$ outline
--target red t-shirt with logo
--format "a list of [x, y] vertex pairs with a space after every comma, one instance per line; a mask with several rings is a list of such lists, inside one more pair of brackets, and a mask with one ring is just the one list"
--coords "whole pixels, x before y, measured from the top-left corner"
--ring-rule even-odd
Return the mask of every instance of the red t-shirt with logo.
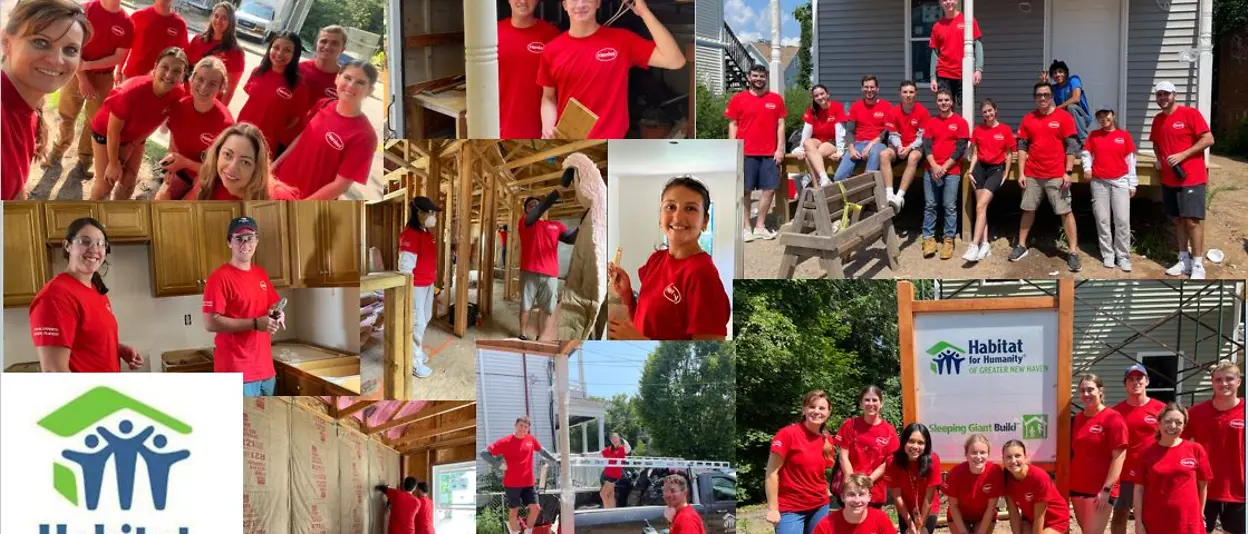
[[415, 534], [435, 534], [433, 517], [434, 507], [432, 499], [426, 495], [418, 498], [420, 505], [416, 515], [415, 526]]
[[999, 465], [988, 461], [980, 474], [971, 473], [969, 462], [963, 462], [951, 470], [947, 475], [941, 491], [950, 498], [957, 499], [958, 509], [964, 522], [978, 522], [984, 515], [990, 504], [1003, 495], [1003, 470]]
[[[249, 270], [245, 271], [227, 263], [216, 269], [208, 278], [205, 285], [202, 311], [206, 314], [213, 314], [236, 319], [252, 319], [266, 315], [270, 307], [279, 302], [279, 297], [272, 285], [266, 271], [258, 265], [252, 264]], [[239, 332], [219, 332], [214, 337], [214, 372], [241, 372], [246, 383], [275, 377], [271, 346], [271, 336], [267, 331], [248, 330]]]
[[422, 501], [410, 493], [394, 488], [387, 488], [386, 493], [389, 503], [389, 517], [388, 534], [415, 534], [417, 516], [422, 507]]
[[1072, 427], [1072, 459], [1069, 486], [1070, 491], [1094, 495], [1101, 492], [1110, 469], [1114, 451], [1128, 446], [1128, 432], [1126, 422], [1120, 413], [1111, 409], [1103, 409], [1095, 415], [1089, 417], [1085, 411], [1075, 416]]
[[677, 511], [672, 520], [669, 534], [705, 534], [705, 528], [701, 519], [692, 505], [686, 505]]
[[[965, 24], [964, 14], [960, 13], [951, 19], [943, 16], [933, 25], [929, 42], [929, 48], [937, 50], [937, 62], [936, 71], [938, 77], [960, 79], [962, 75], [962, 62], [964, 58], [965, 44], [964, 38]], [[973, 20], [972, 24], [973, 40], [981, 39], [981, 33], [977, 21]]]
[[36, 141], [35, 134], [39, 118], [35, 110], [28, 105], [11, 81], [6, 72], [0, 72], [0, 96], [5, 104], [0, 107], [0, 126], [4, 134], [0, 137], [0, 200], [12, 200], [17, 198], [23, 189], [28, 177], [31, 164], [34, 158]]
[[[98, 1], [92, 0], [83, 5], [86, 17], [93, 30], [91, 38], [82, 48], [80, 53], [82, 61], [94, 61], [110, 56], [119, 49], [130, 49], [135, 37], [134, 25], [124, 9], [120, 9], [116, 12], [110, 12]], [[108, 67], [101, 69], [96, 69], [91, 72], [111, 72], [115, 67]]]
[[1075, 122], [1069, 112], [1056, 107], [1049, 115], [1043, 115], [1038, 111], [1033, 111], [1024, 116], [1018, 131], [1018, 138], [1027, 140], [1030, 144], [1027, 150], [1028, 155], [1024, 171], [1026, 177], [1043, 179], [1052, 178], [1062, 178], [1065, 174], [1065, 140], [1076, 134]]
[[[783, 99], [779, 94], [769, 91], [761, 95], [756, 95], [747, 89], [738, 93], [730, 99], [725, 112], [725, 117], [737, 122], [737, 138], [744, 141], [744, 156], [773, 156], [777, 149], [778, 138], [777, 137], [778, 121], [783, 120], [787, 113]], [[834, 124], [832, 130], [835, 134]]]
[[186, 50], [188, 41], [187, 26], [185, 21], [176, 11], [166, 16], [157, 12], [154, 5], [136, 11], [129, 16], [133, 26], [133, 40], [122, 71], [126, 78], [151, 74], [156, 65], [156, 59], [166, 48], [175, 46]]
[[498, 50], [498, 70], [500, 115], [500, 135], [502, 139], [541, 139], [542, 129], [540, 110], [543, 88], [536, 82], [545, 46], [560, 33], [556, 27], [543, 20], [535, 20], [534, 24], [525, 28], [516, 28], [509, 17], [497, 23]]
[[[947, 117], [937, 116], [930, 118], [924, 128], [924, 138], [932, 140], [932, 156], [937, 162], [942, 164], [952, 157], [957, 147], [957, 140], [970, 140], [970, 129], [964, 118], [956, 114], [952, 114]], [[958, 175], [962, 174], [961, 163], [959, 158], [947, 172], [951, 175]]]
[[533, 455], [543, 449], [535, 437], [528, 433], [522, 438], [518, 438], [513, 434], [509, 434], [490, 445], [487, 450], [491, 455], [502, 455], [507, 465], [502, 485], [507, 488], [525, 488], [534, 486], [533, 461]]
[[[900, 447], [896, 429], [889, 423], [881, 419], [877, 425], [870, 425], [859, 415], [845, 421], [838, 430], [833, 443], [838, 447], [848, 449], [850, 463], [855, 473], [870, 474], [881, 465], [885, 464], [888, 457]], [[886, 486], [882, 477], [872, 486], [871, 503], [883, 503], [886, 499]]]
[[315, 60], [310, 59], [299, 62], [298, 68], [302, 78], [301, 81], [308, 86], [309, 104], [313, 104], [324, 98], [337, 98], [336, 87], [336, 79], [338, 72], [326, 72], [317, 67]]
[[[201, 113], [195, 109], [193, 96], [187, 95], [170, 107], [168, 126], [176, 153], [199, 163], [203, 163], [203, 155], [222, 131], [234, 123], [232, 116], [227, 106], [218, 100], [213, 100], [213, 106], [207, 112]], [[199, 167], [185, 170], [193, 178], [197, 176]]]
[[34, 347], [70, 347], [69, 369], [73, 372], [120, 372], [118, 325], [107, 296], [80, 282], [67, 273], [62, 273], [53, 278], [37, 294], [31, 304], [29, 314], [33, 343]]
[[[819, 433], [810, 431], [803, 423], [795, 423], [784, 427], [775, 434], [770, 446], [770, 453], [782, 457], [783, 463], [778, 471], [779, 483], [777, 498], [780, 512], [804, 512], [821, 507], [828, 502], [828, 481], [825, 472], [829, 465], [829, 461], [825, 456], [825, 447], [830, 445], [829, 438]], [[834, 451], [829, 450], [827, 454], [835, 459]]]
[[337, 100], [323, 99], [310, 111], [311, 117], [296, 143], [291, 147], [290, 151], [274, 169], [273, 174], [284, 182], [299, 190], [304, 197], [310, 195], [342, 176], [360, 184], [367, 183], [378, 142], [376, 132], [365, 115], [350, 117], [343, 116], [336, 109]]
[[846, 118], [843, 105], [835, 100], [829, 100], [827, 109], [821, 109], [816, 113], [812, 114], [811, 110], [808, 108], [802, 118], [803, 122], [812, 126], [812, 137], [821, 141], [836, 144], [836, 125], [845, 123]]
[[941, 463], [938, 455], [934, 451], [931, 455], [931, 463], [929, 475], [921, 478], [918, 468], [917, 462], [909, 462], [908, 468], [903, 468], [894, 462], [891, 455], [886, 462], [886, 467], [882, 478], [885, 482], [887, 488], [898, 490], [907, 508], [911, 514], [918, 513], [917, 509], [929, 488], [938, 488], [930, 504], [930, 514], [938, 513], [940, 504], [939, 489], [942, 484], [941, 473]]
[[656, 46], [654, 42], [647, 40], [628, 30], [602, 26], [588, 37], [573, 37], [565, 32], [547, 43], [543, 51], [536, 82], [543, 87], [552, 87], [556, 90], [557, 108], [561, 117], [569, 98], [574, 98], [599, 117], [588, 135], [590, 139], [616, 139], [624, 137], [629, 127], [628, 98], [628, 75], [630, 67], [648, 68], [649, 60]]
[[554, 277], [558, 277], [559, 271], [558, 244], [560, 235], [566, 231], [566, 226], [557, 221], [539, 220], [528, 226], [522, 218], [519, 223], [519, 233], [521, 244], [521, 270], [528, 271]]
[[1212, 400], [1200, 403], [1190, 408], [1183, 436], [1201, 445], [1208, 454], [1214, 473], [1207, 490], [1209, 500], [1241, 503], [1245, 502], [1245, 403], [1241, 398], [1237, 405], [1230, 410], [1220, 411], [1214, 407]]
[[640, 288], [633, 320], [643, 337], [655, 340], [690, 340], [695, 336], [726, 336], [731, 313], [731, 307], [722, 282], [710, 255], [704, 251], [682, 259], [676, 259], [665, 249], [653, 253], [639, 271]]
[[868, 105], [865, 101], [860, 99], [850, 106], [848, 121], [855, 122], [854, 142], [866, 142], [879, 138], [886, 125], [888, 116], [892, 109], [892, 105], [884, 99], [878, 99], [874, 104]]
[[1142, 523], [1149, 532], [1173, 534], [1203, 534], [1205, 525], [1198, 490], [1198, 481], [1210, 481], [1213, 477], [1208, 455], [1201, 445], [1191, 440], [1182, 440], [1176, 446], [1166, 447], [1154, 442], [1140, 454], [1140, 466], [1142, 466], [1130, 480], [1144, 488], [1142, 506]]
[[[616, 459], [624, 459], [627, 455], [624, 446], [617, 447], [609, 446], [601, 450], [601, 454], [603, 458]], [[623, 467], [605, 467], [603, 473], [605, 476], [618, 479], [622, 476], [623, 471]], [[618, 465], [618, 462], [612, 462], [611, 465]]]
[[812, 534], [897, 534], [896, 529], [887, 513], [881, 510], [867, 507], [865, 520], [858, 524], [851, 524], [844, 518], [844, 510], [836, 510], [829, 512], [827, 516], [816, 524]]
[[[301, 196], [298, 191], [279, 181], [273, 180], [270, 184], [269, 194], [270, 200], [282, 200], [287, 201], [300, 200]], [[243, 199], [232, 194], [223, 184], [219, 175], [214, 182], [210, 200], [231, 201], [239, 201]], [[183, 200], [194, 200], [194, 197], [198, 195], [198, 184], [196, 184]]]
[[1156, 432], [1158, 427], [1159, 415], [1166, 404], [1156, 399], [1151, 399], [1145, 405], [1137, 407], [1131, 405], [1125, 400], [1116, 405], [1112, 408], [1123, 416], [1128, 430], [1128, 448], [1120, 479], [1129, 481], [1133, 477], [1132, 473], [1136, 464], [1136, 459], [1142, 451], [1155, 442]]
[[1024, 518], [1034, 523], [1035, 505], [1042, 502], [1047, 504], [1043, 526], [1061, 532], [1067, 532], [1070, 520], [1069, 506], [1047, 473], [1039, 467], [1029, 466], [1026, 476], [1021, 480], [1015, 479], [1012, 474], [1005, 477], [1004, 494], [1012, 499], [1021, 512]]
[[[304, 115], [300, 111], [308, 109], [309, 94], [307, 85], [301, 80], [292, 88], [287, 85], [284, 75], [273, 70], [262, 73], [253, 70], [243, 89], [249, 96], [238, 116], [238, 122], [248, 122], [260, 129], [269, 145], [271, 155], [275, 152], [278, 142], [286, 138], [286, 131], [291, 121], [303, 120]], [[289, 68], [296, 68], [293, 64]]]
[[245, 57], [242, 47], [237, 45], [233, 50], [215, 49], [222, 41], [207, 41], [197, 35], [189, 41], [185, 50], [189, 61], [188, 74], [203, 57], [210, 55], [218, 58], [224, 63], [228, 77], [227, 86], [222, 89], [228, 88], [228, 82], [240, 80], [245, 69]]
[[[1176, 104], [1171, 114], [1158, 113], [1153, 119], [1149, 136], [1160, 159], [1176, 154], [1193, 146], [1201, 136], [1211, 130], [1202, 114], [1196, 109]], [[1162, 183], [1167, 186], [1174, 187], [1203, 184], [1207, 182], [1207, 171], [1203, 153], [1193, 155], [1180, 163], [1186, 174], [1186, 180], [1179, 180], [1169, 165], [1164, 162], [1161, 166]]]
[[1094, 178], [1115, 179], [1126, 176], [1129, 172], [1126, 162], [1126, 157], [1135, 152], [1136, 148], [1130, 135], [1127, 131], [1119, 129], [1109, 132], [1099, 129], [1089, 133], [1084, 145], [1084, 149], [1089, 151], [1093, 159], [1091, 172]]
[[399, 249], [404, 252], [408, 252], [416, 255], [417, 261], [412, 273], [413, 279], [413, 286], [422, 287], [431, 285], [436, 280], [436, 247], [433, 234], [427, 230], [421, 231], [415, 230], [406, 226], [399, 236]]
[[122, 85], [111, 90], [91, 122], [91, 127], [94, 132], [103, 136], [107, 136], [110, 114], [115, 115], [125, 123], [120, 135], [120, 142], [127, 143], [147, 138], [166, 120], [173, 105], [186, 95], [183, 85], [176, 86], [162, 96], [157, 96], [153, 89], [153, 80], [151, 76], [144, 75], [127, 79]]
[[921, 103], [915, 102], [909, 113], [904, 112], [902, 105], [894, 106], [886, 117], [885, 128], [891, 132], [895, 132], [899, 134], [902, 146], [909, 146], [915, 142], [919, 129], [926, 128], [926, 124], [932, 117], [929, 112]]
[[994, 127], [989, 127], [983, 124], [977, 125], [973, 130], [970, 142], [976, 146], [978, 161], [984, 164], [993, 165], [1004, 163], [1008, 153], [1016, 150], [1017, 146], [1014, 134], [1010, 127], [1000, 122]]

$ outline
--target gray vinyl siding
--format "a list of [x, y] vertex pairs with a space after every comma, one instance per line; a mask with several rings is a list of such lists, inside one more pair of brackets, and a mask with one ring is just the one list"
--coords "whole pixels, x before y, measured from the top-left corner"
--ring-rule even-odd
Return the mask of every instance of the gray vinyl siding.
[[[1035, 0], [1029, 13], [1022, 13], [1014, 2], [976, 2], [974, 14], [982, 33], [981, 43], [984, 49], [984, 73], [981, 85], [975, 89], [974, 99], [977, 103], [986, 98], [992, 98], [998, 106], [999, 120], [1016, 129], [1024, 115], [1035, 108], [1031, 95], [1034, 83], [1038, 81], [1038, 71], [1047, 65], [1043, 56], [1045, 0]], [[926, 96], [924, 103], [934, 110], [934, 97]], [[978, 122], [979, 112], [977, 104], [973, 113]], [[931, 95], [926, 91], [921, 91], [921, 95]]]
[[[525, 412], [525, 387], [529, 389], [531, 432], [539, 441], [543, 447], [553, 452], [557, 448], [552, 417], [553, 398], [551, 393], [553, 372], [551, 358], [540, 355], [527, 355], [527, 378], [524, 371], [524, 356], [517, 353], [488, 350], [480, 350], [477, 380], [478, 401], [477, 406], [477, 440], [478, 450], [483, 449], [499, 439], [514, 432], [514, 420]], [[478, 470], [489, 467], [478, 459]]]
[[1169, 11], [1162, 11], [1157, 2], [1137, 0], [1129, 3], [1127, 102], [1122, 126], [1129, 131], [1141, 150], [1151, 150], [1152, 146], [1148, 139], [1152, 118], [1159, 112], [1152, 95], [1152, 88], [1157, 82], [1168, 80], [1176, 85], [1178, 104], [1196, 107], [1198, 79], [1197, 64], [1182, 61], [1179, 56], [1181, 51], [1197, 47], [1199, 0], [1172, 0]]
[[[1105, 384], [1106, 403], [1112, 406], [1125, 398], [1121, 383], [1123, 370], [1134, 362], [1119, 352], [1092, 363], [1101, 353], [1135, 335], [1134, 331], [1113, 318], [1120, 319], [1135, 328], [1142, 330], [1170, 314], [1183, 302], [1186, 317], [1172, 319], [1162, 326], [1149, 331], [1149, 335], [1203, 364], [1233, 357], [1233, 344], [1217, 336], [1220, 317], [1222, 334], [1244, 340], [1243, 303], [1237, 296], [1243, 289], [1243, 283], [1234, 281], [1222, 282], [1185, 282], [1181, 299], [1178, 281], [1170, 283], [1157, 280], [1091, 280], [1077, 284], [1074, 323], [1073, 369], [1076, 375], [1091, 372], [1101, 376]], [[1045, 292], [1035, 286], [1015, 281], [944, 280], [939, 283], [941, 298], [1001, 297], [1006, 296], [1046, 296]], [[1180, 380], [1178, 397], [1186, 404], [1207, 400], [1211, 397], [1209, 375], [1203, 371], [1182, 372], [1194, 365], [1188, 359], [1179, 361]], [[1120, 349], [1135, 358], [1142, 352], [1159, 352], [1167, 350], [1148, 338], [1140, 337]], [[1034, 282], [1046, 291], [1056, 292], [1057, 283], [1054, 279]], [[1195, 320], [1198, 316], [1210, 329], [1202, 327]], [[1072, 392], [1077, 406], [1078, 399], [1072, 379]], [[1206, 289], [1202, 296], [1192, 299]]]
[[723, 28], [724, 22], [723, 11], [724, 0], [695, 0], [695, 34], [697, 38], [695, 42], [695, 83], [705, 85], [715, 94], [722, 94], [724, 89], [723, 71], [724, 67], [724, 54], [721, 48], [701, 44], [701, 40], [721, 41], [723, 34]]
[[896, 88], [905, 74], [905, 47], [904, 10], [909, 4], [897, 1], [815, 0], [819, 3], [816, 9], [817, 17], [818, 79], [814, 83], [822, 83], [828, 87], [834, 99], [847, 105], [861, 97], [860, 85], [861, 77], [871, 73], [879, 78], [882, 97], [894, 103], [897, 99]]
[[713, 94], [723, 94], [724, 88], [723, 72], [724, 68], [724, 53], [722, 49], [697, 44], [695, 48], [695, 75], [696, 83], [706, 86]]

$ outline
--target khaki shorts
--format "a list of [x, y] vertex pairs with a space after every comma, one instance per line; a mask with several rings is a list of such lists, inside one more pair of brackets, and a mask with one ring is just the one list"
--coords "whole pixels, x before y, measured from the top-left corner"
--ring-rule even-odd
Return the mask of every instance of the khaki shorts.
[[1062, 178], [1041, 179], [1027, 177], [1027, 186], [1023, 191], [1023, 197], [1021, 203], [1021, 209], [1025, 211], [1036, 211], [1039, 207], [1043, 197], [1047, 197], [1048, 201], [1056, 215], [1064, 215], [1071, 212], [1070, 188], [1062, 189]]
[[555, 277], [533, 272], [521, 270], [522, 292], [522, 310], [526, 312], [536, 307], [549, 314], [553, 314], [557, 303], [558, 279]]

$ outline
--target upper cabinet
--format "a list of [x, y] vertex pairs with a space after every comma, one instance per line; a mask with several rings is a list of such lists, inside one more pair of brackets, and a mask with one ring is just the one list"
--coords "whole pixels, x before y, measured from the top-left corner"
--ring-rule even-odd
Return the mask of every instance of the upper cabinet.
[[47, 250], [44, 238], [45, 234], [40, 203], [31, 201], [10, 201], [3, 204], [4, 239], [4, 307], [28, 305], [49, 278], [47, 259]]
[[351, 201], [299, 201], [290, 206], [290, 225], [292, 237], [291, 258], [294, 285], [302, 287], [334, 287], [359, 286], [361, 255], [360, 229], [361, 225], [361, 202]]
[[62, 243], [69, 226], [74, 220], [84, 217], [96, 218], [106, 228], [110, 242], [147, 242], [151, 237], [151, 228], [149, 212], [149, 202], [141, 201], [119, 201], [97, 202], [75, 201], [57, 201], [43, 203], [43, 214], [46, 239], [48, 243]]
[[151, 204], [152, 239], [151, 258], [153, 293], [156, 297], [202, 294], [207, 279], [213, 270], [229, 260], [230, 252], [226, 238], [230, 220], [241, 215], [242, 205], [232, 202], [203, 201], [199, 202], [156, 202]]
[[287, 229], [288, 221], [288, 202], [270, 201], [250, 201], [243, 204], [243, 214], [256, 220], [259, 232], [259, 244], [252, 262], [263, 268], [269, 276], [272, 286], [276, 288], [283, 288], [291, 285], [291, 266], [290, 246]]

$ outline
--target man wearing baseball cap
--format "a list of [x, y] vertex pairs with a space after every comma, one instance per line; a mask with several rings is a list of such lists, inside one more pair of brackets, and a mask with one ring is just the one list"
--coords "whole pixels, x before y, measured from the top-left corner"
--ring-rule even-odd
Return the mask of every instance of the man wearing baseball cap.
[[1128, 367], [1124, 374], [1124, 385], [1127, 398], [1112, 408], [1126, 419], [1128, 434], [1128, 446], [1125, 460], [1123, 464], [1120, 485], [1111, 523], [1111, 534], [1125, 534], [1133, 503], [1134, 483], [1126, 481], [1136, 479], [1137, 462], [1139, 455], [1155, 442], [1159, 415], [1166, 405], [1162, 401], [1148, 398], [1147, 391], [1149, 380], [1146, 368], [1138, 363]]
[[1208, 174], [1204, 157], [1205, 150], [1214, 144], [1214, 138], [1205, 119], [1197, 109], [1176, 104], [1176, 88], [1172, 82], [1162, 81], [1154, 87], [1154, 99], [1162, 111], [1153, 118], [1149, 139], [1153, 144], [1158, 166], [1161, 172], [1163, 206], [1167, 216], [1172, 217], [1175, 223], [1179, 261], [1165, 272], [1170, 276], [1189, 275], [1189, 279], [1204, 279], [1206, 274], [1203, 263], [1204, 241], [1202, 221], [1205, 217], [1205, 197]]
[[398, 271], [412, 275], [412, 300], [413, 322], [412, 334], [413, 356], [413, 374], [419, 378], [429, 377], [433, 371], [427, 364], [429, 356], [423, 350], [423, 337], [433, 313], [437, 264], [437, 249], [434, 235], [430, 230], [436, 226], [437, 213], [443, 210], [427, 197], [420, 196], [412, 199], [409, 206], [409, 219], [399, 238], [399, 250]]
[[252, 262], [259, 240], [256, 220], [245, 216], [232, 219], [227, 230], [227, 243], [232, 252], [231, 259], [213, 272], [206, 281], [202, 306], [206, 329], [214, 334], [214, 372], [243, 373], [244, 396], [270, 396], [275, 394], [275, 371], [272, 358], [271, 335], [284, 325], [284, 313], [274, 307], [280, 300], [265, 270]]

